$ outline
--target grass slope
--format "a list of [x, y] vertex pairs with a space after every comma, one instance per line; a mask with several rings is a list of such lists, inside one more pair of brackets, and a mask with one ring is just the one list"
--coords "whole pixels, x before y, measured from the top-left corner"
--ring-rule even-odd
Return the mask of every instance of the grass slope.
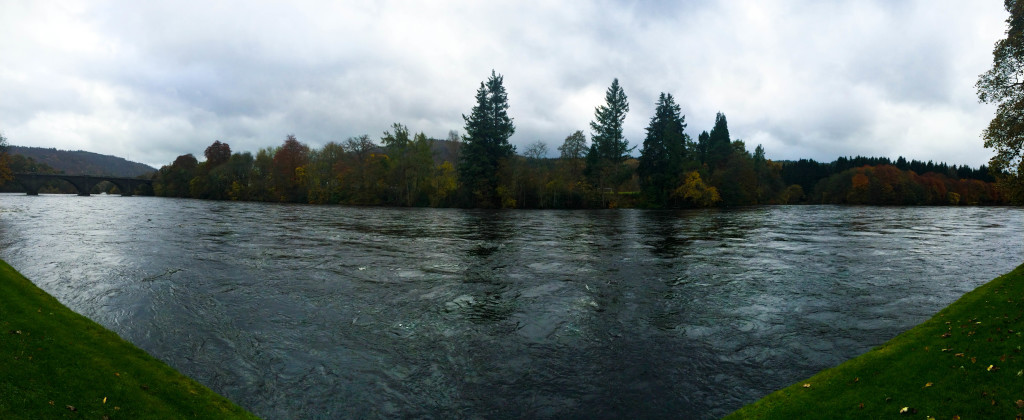
[[182, 418], [255, 418], [255, 416], [149, 355], [105, 328], [65, 307], [4, 262], [0, 260], [0, 419], [76, 418], [109, 419]]
[[971, 291], [930, 319], [869, 352], [770, 395], [731, 414], [727, 418], [903, 418], [936, 419], [1021, 418], [1024, 409], [1024, 265]]

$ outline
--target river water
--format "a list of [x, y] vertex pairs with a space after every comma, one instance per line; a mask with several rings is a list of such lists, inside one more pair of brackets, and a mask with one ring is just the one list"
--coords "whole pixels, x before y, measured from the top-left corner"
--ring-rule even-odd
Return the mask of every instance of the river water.
[[220, 202], [139, 197], [2, 194], [0, 198], [0, 256], [72, 309], [102, 324], [186, 374], [265, 418], [705, 418], [721, 416], [766, 394], [864, 352], [924, 320], [966, 292], [1024, 262], [1024, 210], [1011, 208], [775, 207], [689, 211], [487, 211], [444, 209], [397, 209]]

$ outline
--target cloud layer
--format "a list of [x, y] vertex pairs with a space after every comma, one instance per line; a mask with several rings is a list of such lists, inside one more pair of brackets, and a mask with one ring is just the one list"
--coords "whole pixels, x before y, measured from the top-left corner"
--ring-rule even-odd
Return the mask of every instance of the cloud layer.
[[313, 147], [365, 133], [377, 137], [395, 121], [439, 139], [462, 127], [478, 85], [494, 70], [503, 74], [517, 131], [511, 141], [520, 147], [541, 140], [553, 151], [574, 130], [585, 130], [612, 79], [618, 77], [632, 104], [625, 131], [631, 144], [640, 144], [659, 92], [672, 92], [682, 107], [691, 137], [711, 128], [717, 110], [728, 115], [732, 137], [764, 145], [770, 158], [831, 160], [842, 155], [896, 156], [974, 165], [985, 163], [990, 155], [979, 138], [995, 109], [977, 103], [973, 83], [990, 66], [993, 43], [1003, 36], [1005, 15], [999, 2], [925, 1], [819, 1], [683, 1], [667, 5], [630, 1], [550, 2], [401, 1], [357, 2], [304, 1], [281, 3], [242, 1], [190, 2], [3, 2], [0, 15], [0, 129], [12, 144], [85, 150], [118, 155], [159, 167], [183, 153], [198, 154], [216, 139], [239, 151], [279, 145], [290, 132]]

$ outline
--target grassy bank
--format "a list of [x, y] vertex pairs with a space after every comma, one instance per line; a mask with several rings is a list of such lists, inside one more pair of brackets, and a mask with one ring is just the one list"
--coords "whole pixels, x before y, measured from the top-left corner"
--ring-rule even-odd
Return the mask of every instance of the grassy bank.
[[255, 416], [149, 355], [105, 328], [67, 308], [0, 260], [0, 419], [76, 418], [108, 419], [173, 418], [255, 418]]
[[728, 418], [875, 418], [890, 417], [950, 419], [1004, 418], [1013, 419], [1024, 412], [1024, 265], [964, 295], [930, 319], [867, 353], [768, 396], [731, 414]]

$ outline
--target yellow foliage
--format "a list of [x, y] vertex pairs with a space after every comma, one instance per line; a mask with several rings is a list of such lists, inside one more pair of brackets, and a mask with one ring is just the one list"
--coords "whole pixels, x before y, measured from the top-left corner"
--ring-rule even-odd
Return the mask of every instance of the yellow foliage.
[[709, 207], [721, 201], [721, 198], [717, 188], [705, 184], [697, 171], [693, 171], [687, 174], [683, 184], [676, 189], [672, 195], [675, 197], [679, 197], [690, 204], [702, 207]]
[[517, 200], [513, 196], [513, 194], [511, 190], [504, 186], [500, 186], [496, 188], [496, 192], [500, 199], [502, 208], [516, 208]]
[[959, 204], [961, 199], [961, 195], [957, 193], [953, 192], [948, 192], [947, 195], [948, 200], [951, 205], [957, 205]]

